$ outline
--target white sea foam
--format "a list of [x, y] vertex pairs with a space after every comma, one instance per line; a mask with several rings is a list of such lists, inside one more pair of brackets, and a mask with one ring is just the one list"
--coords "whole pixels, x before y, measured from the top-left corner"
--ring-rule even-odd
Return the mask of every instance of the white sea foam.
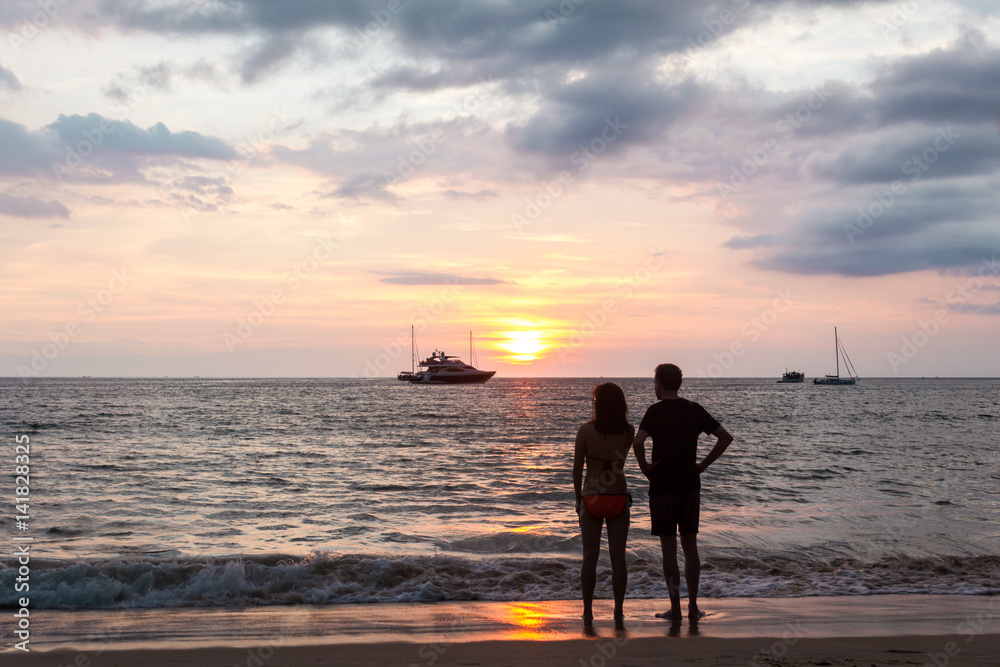
[[[304, 559], [254, 558], [203, 561], [109, 561], [90, 563], [49, 564], [32, 572], [32, 607], [46, 609], [152, 608], [396, 602], [426, 602], [450, 600], [533, 601], [579, 598], [579, 560], [562, 558], [492, 558], [476, 560], [454, 556], [410, 557], [316, 553]], [[705, 597], [788, 597], [906, 593], [962, 594], [1000, 594], [1000, 558], [967, 559], [892, 559], [870, 564], [853, 563], [827, 564], [810, 568], [787, 560], [764, 565], [759, 561], [724, 560], [705, 563], [700, 594]], [[659, 562], [634, 557], [629, 564], [629, 597], [634, 599], [667, 597]], [[0, 606], [15, 607], [13, 589], [14, 567], [0, 567]], [[611, 597], [610, 567], [602, 562], [598, 572], [597, 597]]]

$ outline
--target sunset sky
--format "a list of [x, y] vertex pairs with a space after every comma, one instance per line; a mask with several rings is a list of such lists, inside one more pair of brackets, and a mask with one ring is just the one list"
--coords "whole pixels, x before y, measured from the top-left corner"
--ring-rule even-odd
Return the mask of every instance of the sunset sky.
[[644, 376], [659, 362], [674, 361], [690, 376], [780, 376], [787, 366], [815, 377], [834, 370], [834, 325], [861, 377], [1000, 376], [1000, 2], [814, 2], [442, 1], [266, 2], [262, 0], [13, 0], [0, 6], [0, 376], [390, 376], [410, 367], [409, 334], [413, 324], [422, 357], [437, 348], [466, 357], [471, 329], [481, 367], [505, 376]]

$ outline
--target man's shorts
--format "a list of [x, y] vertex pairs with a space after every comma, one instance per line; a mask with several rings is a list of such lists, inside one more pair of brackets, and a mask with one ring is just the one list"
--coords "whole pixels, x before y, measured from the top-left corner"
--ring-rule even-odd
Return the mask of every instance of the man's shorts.
[[700, 491], [693, 491], [684, 494], [668, 495], [653, 495], [649, 496], [651, 523], [651, 534], [659, 536], [675, 535], [678, 528], [681, 535], [698, 534], [700, 511]]

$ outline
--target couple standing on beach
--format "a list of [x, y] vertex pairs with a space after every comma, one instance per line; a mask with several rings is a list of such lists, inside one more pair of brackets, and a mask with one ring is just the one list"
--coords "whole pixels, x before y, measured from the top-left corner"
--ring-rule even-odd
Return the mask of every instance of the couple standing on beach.
[[[700, 474], [727, 449], [733, 438], [702, 406], [678, 396], [683, 374], [675, 364], [661, 364], [655, 369], [654, 388], [658, 402], [648, 408], [637, 430], [627, 421], [627, 406], [623, 390], [614, 383], [600, 384], [593, 391], [593, 418], [580, 428], [576, 437], [573, 476], [583, 547], [581, 582], [585, 623], [593, 620], [592, 606], [602, 527], [606, 521], [611, 564], [615, 622], [620, 624], [627, 581], [625, 555], [631, 504], [623, 469], [629, 450], [633, 447], [640, 469], [650, 482], [649, 495], [651, 533], [660, 537], [663, 559], [663, 569], [670, 600], [670, 610], [656, 615], [677, 624], [682, 620], [680, 601], [680, 576], [676, 550], [678, 528], [685, 559], [685, 578], [688, 590], [688, 613], [690, 621], [695, 622], [703, 615], [697, 605], [700, 565], [697, 543], [700, 507]], [[712, 435], [718, 439], [710, 453], [698, 462], [697, 443], [701, 432]], [[652, 462], [647, 462], [644, 443], [649, 436], [653, 439]]]

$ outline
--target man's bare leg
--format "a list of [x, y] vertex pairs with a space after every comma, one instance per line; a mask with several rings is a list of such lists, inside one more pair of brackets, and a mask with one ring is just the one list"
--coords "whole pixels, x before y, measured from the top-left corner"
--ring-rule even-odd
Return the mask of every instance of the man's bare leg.
[[660, 535], [661, 546], [663, 557], [663, 571], [670, 599], [670, 609], [666, 612], [656, 614], [656, 617], [668, 619], [673, 623], [680, 623], [682, 616], [680, 605], [679, 588], [680, 575], [677, 559], [677, 548], [676, 533], [668, 536]]
[[686, 535], [681, 535], [681, 544], [685, 559], [685, 578], [689, 595], [688, 615], [690, 622], [696, 622], [702, 615], [697, 605], [700, 579], [700, 557], [697, 545], [697, 532]]

